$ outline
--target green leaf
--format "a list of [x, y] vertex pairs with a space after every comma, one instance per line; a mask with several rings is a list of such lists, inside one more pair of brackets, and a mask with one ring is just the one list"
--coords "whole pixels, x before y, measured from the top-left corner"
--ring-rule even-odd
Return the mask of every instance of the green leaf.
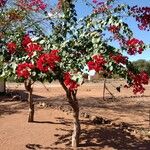
[[113, 66], [110, 66], [109, 70], [110, 68], [110, 71], [113, 71], [114, 67], [113, 69]]

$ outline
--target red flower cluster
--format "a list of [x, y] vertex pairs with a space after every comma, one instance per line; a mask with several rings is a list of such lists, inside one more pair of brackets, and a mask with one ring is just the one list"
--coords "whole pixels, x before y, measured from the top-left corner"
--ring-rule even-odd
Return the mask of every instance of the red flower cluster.
[[134, 55], [138, 52], [140, 55], [143, 51], [142, 45], [144, 44], [142, 40], [139, 40], [135, 38], [133, 38], [131, 39], [126, 41], [126, 45], [128, 48], [128, 54], [130, 55]]
[[3, 7], [5, 5], [6, 1], [7, 0], [0, 0], [0, 7]]
[[57, 7], [58, 9], [62, 9], [62, 6], [63, 0], [58, 0]]
[[78, 85], [79, 86], [75, 81], [71, 79], [71, 77], [70, 72], [69, 74], [68, 72], [64, 74], [64, 83], [68, 88], [68, 89], [72, 91], [76, 89], [77, 89]]
[[42, 46], [36, 43], [29, 43], [25, 49], [25, 51], [29, 54], [27, 55], [32, 56], [34, 51], [42, 51], [43, 50]]
[[112, 25], [108, 27], [108, 30], [113, 33], [115, 33], [119, 31], [120, 29], [118, 26]]
[[25, 9], [25, 10], [29, 10], [37, 12], [41, 10], [45, 10], [45, 9], [47, 5], [47, 4], [44, 3], [43, 0], [27, 0], [29, 1], [25, 0], [18, 0], [18, 5]]
[[138, 27], [139, 25], [139, 29], [144, 30], [148, 29], [149, 31], [150, 29], [150, 7], [141, 7], [133, 6], [135, 7], [131, 7], [130, 11], [132, 12], [134, 17], [135, 17], [137, 22], [139, 22]]
[[28, 34], [24, 35], [24, 36], [22, 40], [22, 46], [25, 47], [30, 43], [32, 43], [32, 41]]
[[37, 63], [37, 67], [40, 71], [45, 72], [47, 72], [50, 68], [50, 70], [54, 70], [57, 62], [60, 62], [61, 59], [59, 55], [58, 54], [59, 51], [57, 50], [53, 50], [48, 54], [43, 54], [38, 58]]
[[28, 36], [30, 35], [25, 35], [22, 40], [22, 45], [24, 49], [28, 54], [30, 56], [32, 56], [34, 51], [42, 51], [43, 49], [41, 45], [37, 43], [33, 43], [30, 37]]
[[30, 70], [33, 69], [34, 69], [34, 65], [31, 63], [21, 63], [23, 64], [18, 64], [18, 66], [16, 70], [17, 75], [19, 78], [22, 77], [26, 79], [30, 77]]
[[95, 70], [97, 72], [101, 70], [103, 70], [103, 66], [106, 62], [103, 56], [99, 55], [94, 55], [93, 57], [93, 61], [89, 61], [87, 64], [89, 68], [89, 70]]
[[102, 13], [106, 11], [107, 11], [108, 8], [104, 6], [103, 7], [99, 7], [95, 9], [94, 8], [94, 13], [99, 14], [97, 13]]
[[92, 0], [93, 3], [98, 3], [98, 0]]
[[143, 72], [140, 73], [136, 75], [131, 72], [128, 73], [129, 76], [132, 80], [131, 87], [132, 85], [134, 94], [139, 93], [137, 92], [143, 93], [145, 89], [143, 86], [143, 84], [148, 84], [149, 78], [148, 74], [147, 73], [143, 71]]
[[12, 54], [16, 52], [16, 47], [17, 49], [16, 43], [12, 42], [8, 42], [7, 45], [6, 45], [9, 53]]
[[115, 55], [112, 55], [110, 56], [112, 60], [113, 59], [118, 65], [119, 63], [126, 64], [128, 60], [128, 57], [124, 56], [121, 55], [123, 54], [119, 54]]
[[106, 11], [112, 7], [110, 5], [106, 5], [106, 3], [105, 3], [100, 0], [92, 0], [93, 4], [94, 2], [95, 8], [94, 9], [94, 13], [99, 14], [97, 13], [102, 13]]

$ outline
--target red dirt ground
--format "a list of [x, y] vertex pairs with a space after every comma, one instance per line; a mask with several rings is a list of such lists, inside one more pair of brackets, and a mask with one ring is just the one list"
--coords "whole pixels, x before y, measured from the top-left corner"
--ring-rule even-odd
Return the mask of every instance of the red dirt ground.
[[[103, 82], [95, 83], [87, 83], [79, 88], [78, 96], [80, 108], [80, 112], [89, 115], [89, 117], [86, 117], [80, 116], [82, 132], [81, 131], [80, 145], [79, 149], [94, 150], [101, 150], [99, 149], [108, 150], [150, 150], [150, 123], [149, 119], [150, 103], [150, 85], [146, 86], [146, 92], [140, 96], [138, 95], [134, 96], [131, 89], [122, 88], [120, 93], [114, 88], [125, 82], [121, 81], [115, 81], [111, 80], [107, 83], [108, 89], [114, 94], [115, 98], [114, 100], [106, 91], [106, 97], [104, 101], [102, 98], [103, 86]], [[26, 99], [26, 94], [24, 90], [23, 84], [7, 83], [8, 92], [13, 94], [8, 96], [0, 96], [0, 150], [28, 150], [32, 149], [39, 150], [54, 149], [61, 150], [70, 149], [70, 142], [72, 130], [72, 116], [63, 90], [58, 83], [47, 84], [36, 83], [34, 86], [34, 101], [36, 106], [35, 119], [34, 123], [27, 123], [28, 111], [28, 103], [25, 101], [11, 101], [11, 95], [18, 94], [24, 99]], [[90, 117], [96, 116], [111, 120], [111, 124], [93, 124]]]

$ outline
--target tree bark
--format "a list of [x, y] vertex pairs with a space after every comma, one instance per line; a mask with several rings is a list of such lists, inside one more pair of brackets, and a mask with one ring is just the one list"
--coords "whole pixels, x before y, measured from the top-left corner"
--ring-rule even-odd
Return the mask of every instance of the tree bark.
[[6, 91], [6, 83], [5, 79], [1, 78], [0, 79], [0, 94], [4, 94]]
[[34, 120], [34, 107], [32, 95], [32, 89], [31, 85], [32, 87], [31, 80], [26, 80], [25, 83], [25, 87], [28, 92], [28, 99], [29, 107], [29, 111], [28, 122], [33, 122]]
[[75, 110], [77, 111], [73, 111], [73, 123], [74, 129], [73, 127], [72, 141], [72, 147], [78, 147], [79, 146], [80, 132], [81, 128], [80, 127], [79, 114], [79, 110]]
[[76, 148], [77, 147], [79, 146], [80, 134], [81, 129], [80, 125], [79, 114], [79, 106], [78, 101], [76, 97], [77, 91], [72, 91], [68, 90], [68, 89], [62, 81], [60, 81], [60, 83], [65, 91], [66, 93], [67, 98], [69, 103], [72, 108], [73, 112], [73, 126], [72, 141], [72, 147]]
[[28, 94], [29, 110], [28, 122], [33, 122], [34, 120], [34, 106], [32, 96], [32, 89], [31, 89]]

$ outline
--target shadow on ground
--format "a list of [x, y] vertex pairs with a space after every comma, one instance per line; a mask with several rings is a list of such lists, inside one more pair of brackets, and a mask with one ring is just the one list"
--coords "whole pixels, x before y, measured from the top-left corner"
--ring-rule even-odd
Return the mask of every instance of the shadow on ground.
[[[130, 127], [134, 128], [134, 126], [129, 124], [125, 124], [125, 127], [121, 127], [116, 125], [93, 125], [91, 122], [83, 120], [81, 122], [81, 128], [83, 124], [84, 125], [84, 129], [82, 129], [80, 139], [80, 148], [79, 146], [78, 150], [92, 150], [109, 149], [128, 150], [149, 150], [150, 146], [150, 140], [146, 140], [138, 138], [133, 134], [123, 129]], [[53, 144], [55, 147], [51, 146], [43, 146], [39, 144], [28, 144], [27, 143], [26, 148], [36, 150], [36, 149], [40, 149], [62, 150], [71, 150], [70, 145], [71, 147], [71, 138], [72, 130], [68, 130], [67, 128], [60, 128], [56, 130], [66, 131], [66, 134], [62, 135], [59, 134], [55, 135], [57, 137], [57, 141]], [[63, 144], [67, 147], [65, 148], [59, 148], [60, 144]], [[66, 120], [68, 124], [68, 122], [69, 122], [71, 126], [70, 118], [69, 120]], [[90, 125], [90, 129], [89, 127]]]
[[[12, 92], [4, 94], [0, 96], [0, 116], [3, 115], [8, 115], [16, 113], [20, 113], [22, 109], [26, 109], [28, 108], [28, 104], [27, 99], [28, 95], [26, 91], [24, 90], [13, 90]], [[45, 97], [38, 96], [33, 94], [33, 99], [34, 101], [38, 99], [42, 99]], [[16, 100], [11, 99], [16, 95], [18, 95], [22, 98], [19, 99], [14, 99]]]
[[121, 128], [116, 128], [112, 126], [113, 127], [99, 127], [88, 130], [82, 130], [81, 141], [83, 141], [83, 144], [79, 145], [82, 147], [97, 146], [99, 146], [99, 148], [103, 148], [107, 146], [108, 147], [121, 150], [148, 150], [150, 146], [150, 141], [145, 140], [141, 140], [136, 137], [135, 136], [130, 134], [130, 132], [127, 132], [125, 131]]
[[[6, 93], [2, 95], [0, 95], [0, 101], [11, 101], [12, 97], [18, 95], [20, 96], [22, 101], [27, 101], [28, 97], [28, 94], [26, 90], [20, 90], [16, 89], [18, 90], [13, 90], [9, 91]], [[45, 97], [33, 94], [33, 97], [34, 99], [45, 98]]]
[[10, 115], [16, 113], [20, 113], [22, 109], [27, 109], [28, 108], [28, 104], [25, 102], [11, 102], [6, 104], [2, 103], [2, 105], [0, 102], [0, 116], [3, 115]]

